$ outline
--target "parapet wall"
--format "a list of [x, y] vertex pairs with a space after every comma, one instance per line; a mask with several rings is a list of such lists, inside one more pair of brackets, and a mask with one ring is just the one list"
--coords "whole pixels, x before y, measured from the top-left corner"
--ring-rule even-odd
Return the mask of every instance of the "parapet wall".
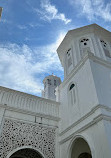
[[44, 115], [58, 118], [59, 116], [59, 103], [54, 101], [50, 101], [52, 100], [42, 98], [32, 95], [21, 92], [6, 88], [2, 87], [0, 87], [0, 105], [5, 107], [9, 107], [16, 108], [20, 110], [25, 110], [29, 112], [33, 112], [39, 115], [40, 117], [40, 115]]

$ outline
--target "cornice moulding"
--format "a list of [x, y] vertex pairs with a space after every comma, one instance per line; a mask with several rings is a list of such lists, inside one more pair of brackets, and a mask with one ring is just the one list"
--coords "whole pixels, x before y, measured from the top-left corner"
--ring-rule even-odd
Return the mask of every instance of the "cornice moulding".
[[86, 52], [82, 59], [80, 61], [70, 73], [68, 76], [68, 78], [67, 76], [64, 80], [60, 85], [59, 88], [63, 88], [69, 81], [81, 68], [86, 62], [86, 61], [90, 59], [91, 60], [94, 62], [98, 63], [98, 64], [102, 65], [111, 69], [111, 63], [100, 58], [96, 56], [94, 56], [94, 54], [90, 52]]
[[[63, 131], [59, 134], [61, 136], [68, 132], [68, 131], [80, 123], [86, 119], [91, 115], [95, 113], [98, 109], [104, 109], [108, 111], [109, 112], [110, 111], [111, 113], [111, 108], [107, 107], [108, 106], [98, 104], [98, 105], [93, 108], [91, 108], [93, 109], [81, 118], [75, 122]], [[98, 118], [98, 116], [101, 117], [98, 115], [97, 117], [94, 118], [94, 120], [98, 120], [95, 118]], [[111, 118], [110, 116], [107, 116], [109, 118], [110, 117]], [[102, 115], [104, 114], [99, 114]], [[105, 116], [107, 115], [104, 115]]]
[[65, 138], [58, 142], [61, 144], [62, 144], [71, 139], [75, 136], [73, 135], [79, 134], [92, 126], [102, 120], [111, 121], [111, 116], [107, 116], [102, 114], [101, 115], [97, 115], [99, 116], [97, 117], [93, 120], [89, 122], [89, 123], [82, 127], [78, 130], [71, 134], [66, 138]]

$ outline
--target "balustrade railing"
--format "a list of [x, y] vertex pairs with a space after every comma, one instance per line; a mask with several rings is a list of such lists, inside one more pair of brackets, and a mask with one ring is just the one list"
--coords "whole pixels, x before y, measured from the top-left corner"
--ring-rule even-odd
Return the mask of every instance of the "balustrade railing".
[[59, 103], [57, 102], [42, 98], [28, 94], [21, 92], [6, 88], [2, 87], [0, 87], [0, 104], [3, 105], [7, 105], [7, 106], [16, 108], [26, 110], [32, 112], [38, 113], [39, 114], [43, 114], [55, 117], [58, 117], [59, 115]]

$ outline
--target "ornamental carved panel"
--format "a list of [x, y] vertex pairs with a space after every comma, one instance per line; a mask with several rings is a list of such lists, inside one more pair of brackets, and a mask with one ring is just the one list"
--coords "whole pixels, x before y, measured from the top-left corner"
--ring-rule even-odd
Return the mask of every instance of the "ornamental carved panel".
[[10, 152], [19, 147], [26, 146], [31, 146], [36, 149], [37, 149], [42, 152], [45, 156], [45, 158], [55, 158], [55, 128], [52, 128], [36, 124], [23, 122], [14, 120], [5, 119], [2, 134], [0, 140], [0, 157], [2, 158], [6, 158], [6, 157]]

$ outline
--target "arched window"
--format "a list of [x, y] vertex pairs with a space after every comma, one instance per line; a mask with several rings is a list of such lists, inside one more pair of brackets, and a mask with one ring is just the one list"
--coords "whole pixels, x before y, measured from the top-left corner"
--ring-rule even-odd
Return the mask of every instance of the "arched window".
[[68, 97], [69, 105], [74, 105], [76, 101], [76, 91], [75, 84], [73, 83], [71, 84], [70, 85], [68, 91]]
[[82, 138], [76, 138], [72, 144], [71, 149], [71, 158], [92, 158], [92, 155], [91, 150], [89, 144], [86, 142], [87, 141]]
[[79, 46], [80, 44], [80, 51], [82, 57], [86, 51], [90, 51], [90, 40], [87, 38], [82, 38], [80, 41]]
[[70, 90], [74, 88], [75, 84], [71, 84], [70, 88], [68, 89]]
[[110, 54], [107, 42], [103, 41], [105, 40], [100, 40], [100, 41], [102, 45], [103, 50], [106, 56], [110, 58], [111, 58], [111, 54]]

